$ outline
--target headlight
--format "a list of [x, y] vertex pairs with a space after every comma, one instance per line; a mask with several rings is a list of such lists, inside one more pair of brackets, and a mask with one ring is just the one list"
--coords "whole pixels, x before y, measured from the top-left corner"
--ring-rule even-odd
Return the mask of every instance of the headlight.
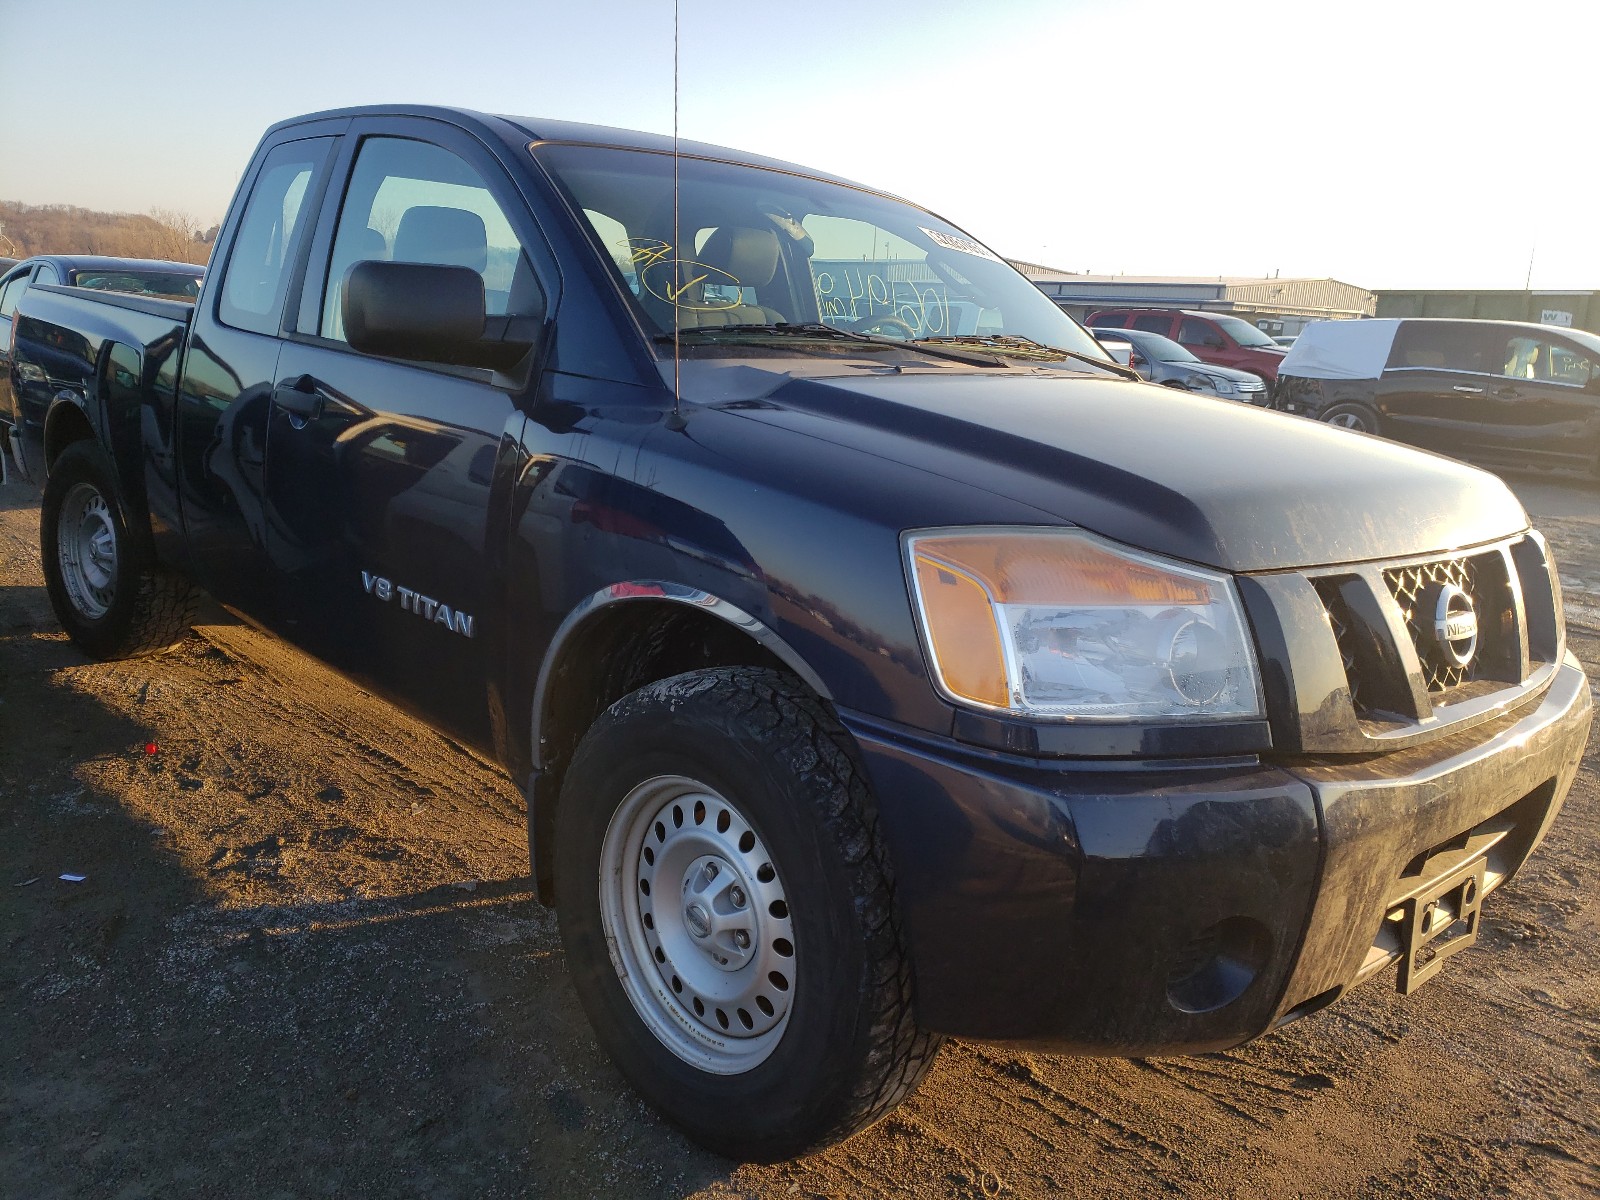
[[1186, 379], [1186, 386], [1192, 389], [1204, 388], [1210, 390], [1216, 390], [1216, 382], [1213, 377], [1201, 374], [1193, 374]]
[[974, 529], [922, 531], [904, 537], [908, 571], [934, 680], [948, 697], [963, 704], [1039, 718], [1114, 721], [1253, 718], [1261, 715], [1256, 665], [1230, 577], [1127, 549], [1077, 530]]
[[1237, 388], [1234, 382], [1224, 377], [1212, 377], [1212, 385], [1219, 394], [1224, 395], [1233, 395], [1237, 394]]
[[18, 379], [25, 383], [31, 382], [36, 383], [46, 381], [47, 377], [45, 372], [39, 367], [31, 363], [24, 362], [17, 364]]

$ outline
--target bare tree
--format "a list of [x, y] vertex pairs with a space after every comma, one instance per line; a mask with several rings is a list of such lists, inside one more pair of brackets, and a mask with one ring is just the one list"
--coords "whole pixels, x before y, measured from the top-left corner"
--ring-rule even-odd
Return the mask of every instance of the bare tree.
[[149, 216], [157, 227], [153, 232], [153, 257], [184, 263], [203, 263], [209, 255], [210, 246], [200, 240], [201, 226], [198, 220], [189, 213], [178, 210], [157, 207], [149, 210]]

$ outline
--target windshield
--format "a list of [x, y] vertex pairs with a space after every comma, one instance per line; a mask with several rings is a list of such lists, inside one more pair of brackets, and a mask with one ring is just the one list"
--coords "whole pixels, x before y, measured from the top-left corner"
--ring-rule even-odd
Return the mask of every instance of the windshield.
[[1273, 339], [1255, 326], [1237, 317], [1208, 314], [1209, 318], [1228, 333], [1240, 347], [1264, 347], [1281, 349]]
[[1162, 335], [1141, 331], [1108, 328], [1103, 330], [1097, 328], [1097, 332], [1123, 338], [1133, 344], [1140, 353], [1161, 362], [1200, 362], [1198, 358], [1178, 343]]
[[1088, 334], [1003, 260], [959, 230], [922, 209], [874, 193], [776, 170], [687, 157], [679, 159], [678, 228], [673, 230], [673, 157], [664, 153], [547, 143], [534, 150], [538, 160], [567, 192], [635, 302], [646, 329], [654, 333], [779, 324], [810, 324], [903, 340], [927, 338], [1019, 338], [1107, 362], [1107, 356]]
[[198, 295], [200, 275], [184, 273], [116, 270], [112, 271], [79, 271], [73, 281], [78, 287], [153, 296], [193, 299]]

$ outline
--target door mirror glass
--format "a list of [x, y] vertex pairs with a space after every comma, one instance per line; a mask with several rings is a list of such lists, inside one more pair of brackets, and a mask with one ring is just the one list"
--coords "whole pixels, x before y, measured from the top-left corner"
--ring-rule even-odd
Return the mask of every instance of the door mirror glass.
[[[461, 266], [368, 260], [352, 264], [342, 281], [342, 324], [352, 349], [381, 356], [461, 366], [509, 369], [529, 351], [533, 338], [518, 339], [516, 329], [498, 329], [499, 336], [486, 336], [487, 322], [484, 281], [478, 270]], [[508, 326], [503, 318], [496, 325]]]

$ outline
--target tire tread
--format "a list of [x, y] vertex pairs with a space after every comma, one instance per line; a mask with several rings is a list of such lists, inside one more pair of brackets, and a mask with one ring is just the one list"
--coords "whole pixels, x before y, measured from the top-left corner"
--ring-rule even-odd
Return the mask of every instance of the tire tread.
[[773, 670], [754, 667], [727, 667], [702, 670], [649, 684], [617, 702], [612, 711], [620, 715], [637, 706], [675, 703], [710, 692], [731, 716], [744, 717], [770, 737], [765, 748], [779, 755], [802, 782], [852, 871], [866, 950], [868, 995], [862, 997], [870, 1025], [863, 1068], [849, 1102], [811, 1142], [806, 1152], [837, 1142], [875, 1123], [915, 1091], [932, 1067], [944, 1037], [919, 1028], [916, 1019], [913, 971], [895, 898], [894, 873], [864, 769], [857, 760], [853, 739], [828, 706], [797, 680]]
[[[105, 451], [94, 441], [85, 439], [67, 445], [52, 465], [40, 510], [42, 564], [52, 605], [67, 632], [83, 650], [104, 661], [158, 654], [180, 643], [196, 619], [201, 592], [188, 578], [154, 561], [131, 535], [124, 497], [117, 491], [115, 472]], [[95, 484], [116, 512], [119, 534], [119, 591], [126, 592], [126, 603], [120, 594], [106, 618], [92, 622], [74, 611], [54, 560], [60, 503], [75, 478]]]

